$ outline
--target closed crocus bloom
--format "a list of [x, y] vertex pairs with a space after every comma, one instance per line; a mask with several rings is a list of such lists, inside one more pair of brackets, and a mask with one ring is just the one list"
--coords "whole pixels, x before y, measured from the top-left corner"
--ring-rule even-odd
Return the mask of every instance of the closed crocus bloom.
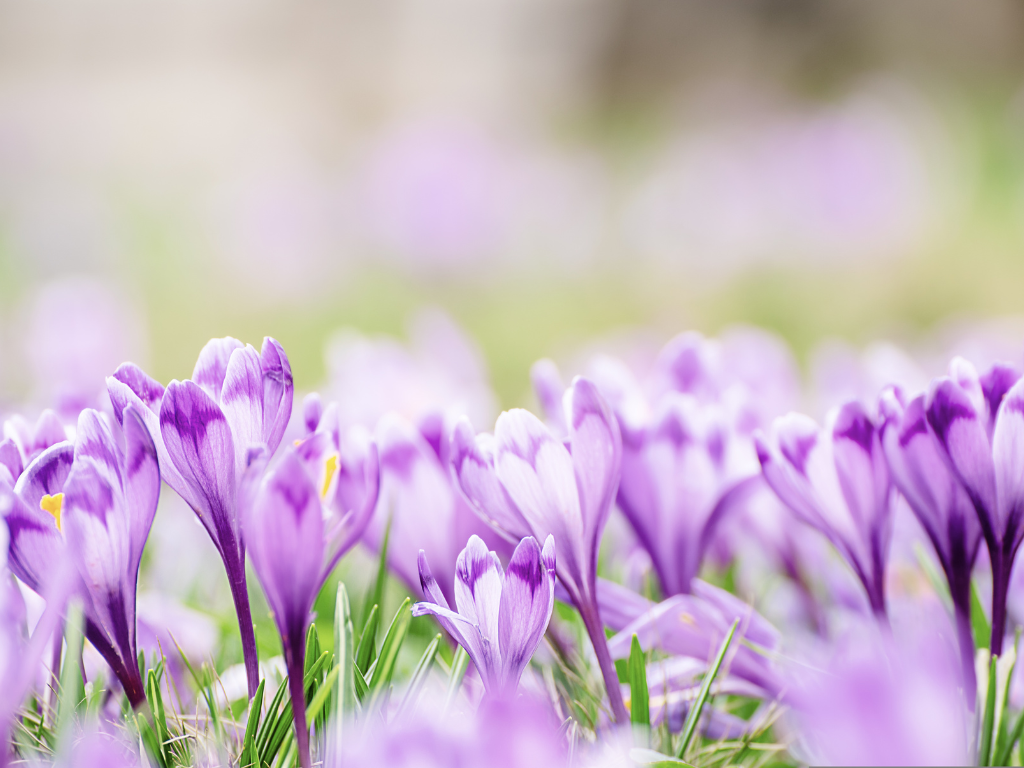
[[110, 423], [105, 416], [88, 408], [80, 414], [75, 445], [63, 442], [46, 450], [24, 471], [15, 489], [14, 506], [7, 518], [11, 534], [10, 559], [12, 570], [33, 590], [43, 595], [51, 586], [53, 563], [69, 557], [77, 568], [80, 589], [85, 601], [86, 635], [115, 673], [133, 707], [146, 700], [137, 662], [135, 605], [138, 570], [159, 499], [160, 479], [156, 447], [135, 406], [127, 406], [123, 414], [123, 431]]
[[257, 653], [245, 578], [245, 545], [241, 537], [236, 498], [239, 479], [253, 450], [263, 449], [271, 456], [280, 444], [291, 413], [293, 389], [292, 376], [288, 359], [279, 343], [269, 337], [264, 340], [261, 353], [231, 337], [212, 340], [202, 349], [191, 380], [173, 381], [165, 389], [133, 364], [123, 364], [107, 382], [110, 399], [119, 418], [128, 403], [136, 404], [156, 442], [163, 478], [191, 507], [208, 532], [224, 562], [239, 621], [250, 698], [258, 685]]
[[885, 420], [882, 426], [882, 443], [893, 483], [905, 499], [931, 541], [948, 583], [957, 625], [966, 689], [971, 692], [975, 689], [974, 650], [970, 619], [971, 574], [981, 539], [981, 529], [970, 498], [943, 455], [943, 447], [928, 422], [924, 394], [915, 398], [904, 408], [898, 391], [890, 389], [883, 394], [881, 405]]
[[989, 554], [993, 578], [991, 651], [1000, 655], [1006, 629], [1006, 597], [1013, 561], [1024, 534], [1024, 387], [1018, 370], [1010, 366], [996, 365], [980, 378], [971, 364], [958, 358], [951, 363], [949, 376], [936, 379], [931, 384], [924, 403], [927, 421], [941, 449], [941, 455], [969, 498], [978, 520]]
[[817, 529], [833, 543], [861, 581], [872, 609], [879, 616], [885, 616], [885, 568], [892, 525], [890, 480], [876, 424], [859, 402], [851, 402], [830, 413], [826, 427], [822, 430], [811, 418], [798, 414], [790, 414], [775, 421], [770, 440], [758, 435], [756, 444], [765, 479], [778, 496], [801, 520]]
[[482, 517], [514, 539], [530, 535], [541, 540], [552, 534], [558, 551], [558, 577], [582, 616], [599, 662], [615, 719], [621, 723], [628, 719], [607, 645], [597, 603], [596, 573], [599, 542], [613, 504], [619, 479], [622, 445], [618, 424], [594, 383], [578, 376], [565, 396], [567, 438], [564, 444], [534, 415], [520, 408], [504, 413], [498, 418], [494, 436], [476, 436], [465, 420], [457, 425], [452, 438], [451, 464], [461, 488]]
[[480, 538], [473, 535], [456, 562], [455, 591], [456, 611], [451, 610], [447, 601], [430, 572], [425, 553], [421, 551], [418, 564], [423, 592], [429, 601], [413, 605], [413, 616], [434, 615], [445, 629], [467, 652], [479, 671], [488, 694], [499, 696], [514, 694], [522, 674], [546, 631], [554, 605], [555, 546], [553, 537], [549, 535], [542, 550], [534, 538], [525, 537], [516, 548], [504, 573], [497, 557]]
[[710, 405], [702, 407], [690, 396], [673, 393], [662, 398], [659, 411], [648, 425], [632, 429], [620, 420], [623, 437], [622, 471], [618, 494], [619, 505], [649, 554], [665, 595], [690, 592], [690, 582], [698, 572], [717, 525], [733, 511], [741, 506], [760, 483], [756, 456], [749, 441], [736, 434], [722, 408]]
[[[306, 630], [311, 619], [310, 612], [322, 583], [324, 552], [324, 521], [320, 493], [295, 450], [288, 447], [257, 483], [259, 472], [255, 463], [244, 480], [244, 527], [249, 553], [280, 633], [293, 701], [304, 701], [303, 678]], [[310, 766], [308, 732], [304, 708], [298, 705], [293, 710], [298, 752], [303, 768]]]

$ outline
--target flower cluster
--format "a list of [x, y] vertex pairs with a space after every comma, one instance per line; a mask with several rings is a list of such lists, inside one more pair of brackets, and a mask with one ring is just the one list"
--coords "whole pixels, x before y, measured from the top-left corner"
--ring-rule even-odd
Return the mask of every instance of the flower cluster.
[[[554, 362], [540, 360], [531, 371], [541, 414], [513, 408], [489, 423], [482, 375], [440, 377], [389, 341], [383, 369], [367, 341], [354, 363], [341, 355], [332, 363], [345, 385], [333, 382], [295, 407], [291, 366], [282, 345], [268, 337], [259, 351], [230, 338], [209, 341], [190, 379], [164, 386], [129, 362], [110, 373], [105, 396], [70, 419], [47, 410], [35, 420], [9, 414], [0, 444], [0, 740], [0, 766], [21, 761], [43, 765], [474, 766], [692, 764], [884, 764], [1003, 764], [1014, 756], [1024, 728], [1014, 637], [1024, 616], [1013, 565], [1024, 531], [1024, 378], [1013, 363], [977, 368], [959, 357], [921, 393], [895, 375], [877, 395], [836, 405], [820, 422], [789, 409], [800, 402], [799, 377], [784, 345], [763, 332], [747, 330], [709, 339], [690, 332], [671, 340], [647, 365], [599, 356], [566, 387]], [[154, 543], [182, 558], [197, 557], [210, 590], [192, 590], [184, 566], [168, 584], [150, 564]], [[449, 322], [433, 345], [440, 359], [470, 361], [472, 347]], [[178, 508], [196, 519], [192, 537], [169, 523]], [[234, 608], [217, 639], [203, 645], [204, 629]], [[394, 395], [395, 409], [380, 408], [380, 390]], [[227, 609], [218, 603], [216, 583], [226, 587]]]

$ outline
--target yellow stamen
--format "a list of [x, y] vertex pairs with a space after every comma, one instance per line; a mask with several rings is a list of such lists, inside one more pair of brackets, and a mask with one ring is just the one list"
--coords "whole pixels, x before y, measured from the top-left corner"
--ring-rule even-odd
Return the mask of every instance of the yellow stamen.
[[58, 493], [54, 495], [44, 495], [40, 501], [40, 508], [53, 516], [55, 520], [58, 530], [61, 530], [61, 517], [63, 497], [63, 493]]
[[328, 492], [332, 480], [337, 468], [338, 456], [334, 453], [325, 460], [325, 478], [320, 497], [325, 498]]
[[303, 442], [303, 440], [301, 439], [296, 439], [292, 442], [294, 447], [299, 447]]

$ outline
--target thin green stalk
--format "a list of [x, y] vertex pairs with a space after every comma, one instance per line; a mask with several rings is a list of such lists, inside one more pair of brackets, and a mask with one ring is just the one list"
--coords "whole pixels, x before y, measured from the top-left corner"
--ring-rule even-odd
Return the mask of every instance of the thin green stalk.
[[697, 697], [692, 705], [684, 726], [682, 738], [675, 757], [685, 759], [686, 751], [695, 732], [712, 684], [719, 671], [739, 623], [739, 619], [735, 619], [710, 669], [706, 673]]

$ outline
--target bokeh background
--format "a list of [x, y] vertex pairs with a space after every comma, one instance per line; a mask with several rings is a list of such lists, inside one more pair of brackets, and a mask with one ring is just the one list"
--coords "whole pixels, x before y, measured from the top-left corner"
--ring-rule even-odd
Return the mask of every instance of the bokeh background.
[[445, 309], [480, 346], [501, 407], [529, 402], [528, 365], [541, 355], [562, 356], [591, 340], [643, 333], [655, 344], [688, 327], [710, 334], [735, 323], [758, 324], [782, 334], [808, 372], [821, 356], [882, 338], [922, 346], [994, 319], [1011, 346], [1024, 346], [1020, 313], [1024, 283], [1024, 6], [1016, 2], [736, 0], [156, 0], [142, 4], [118, 0], [8, 0], [0, 5], [0, 395], [4, 402], [47, 401], [67, 379], [100, 377], [129, 357], [163, 380], [187, 377], [205, 340], [230, 333], [251, 343], [271, 334], [285, 344], [300, 389], [317, 387], [327, 370], [324, 347], [340, 328], [402, 336], [413, 313], [428, 305]]

